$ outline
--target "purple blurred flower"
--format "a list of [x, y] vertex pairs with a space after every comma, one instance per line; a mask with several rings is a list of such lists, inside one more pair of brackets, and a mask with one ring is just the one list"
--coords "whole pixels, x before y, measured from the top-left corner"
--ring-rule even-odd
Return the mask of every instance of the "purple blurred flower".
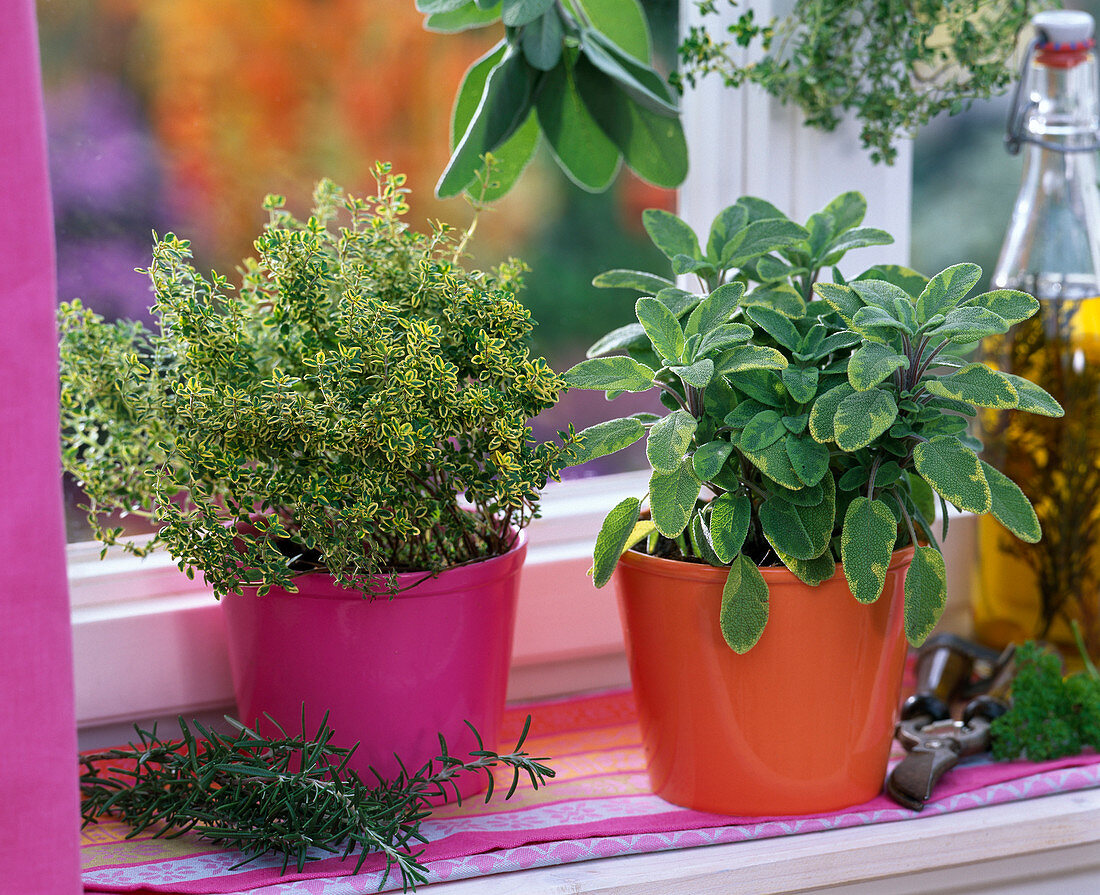
[[137, 102], [120, 83], [101, 78], [92, 78], [86, 81], [73, 82], [49, 91], [46, 98], [50, 167], [55, 208], [59, 218], [73, 216], [133, 218], [151, 218], [156, 215], [161, 186], [157, 147], [152, 135], [143, 124]]
[[58, 293], [61, 301], [79, 297], [83, 303], [109, 319], [121, 317], [149, 321], [148, 308], [153, 302], [148, 279], [134, 270], [148, 266], [151, 250], [146, 243], [138, 244], [130, 239], [59, 239], [57, 247]]
[[151, 302], [147, 281], [133, 270], [146, 265], [151, 251], [151, 230], [164, 230], [167, 217], [157, 144], [144, 122], [139, 104], [121, 83], [98, 76], [47, 90], [46, 115], [57, 245], [59, 299], [79, 298], [106, 317], [118, 316], [148, 319], [147, 309]]

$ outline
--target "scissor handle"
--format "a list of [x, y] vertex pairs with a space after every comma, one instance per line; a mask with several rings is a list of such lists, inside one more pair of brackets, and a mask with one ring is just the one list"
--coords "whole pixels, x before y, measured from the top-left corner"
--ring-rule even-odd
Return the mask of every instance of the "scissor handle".
[[989, 743], [989, 722], [982, 717], [975, 717], [968, 722], [945, 720], [922, 724], [919, 718], [903, 721], [898, 725], [897, 738], [907, 751], [919, 747], [927, 749], [948, 748], [960, 756], [976, 754], [986, 750]]

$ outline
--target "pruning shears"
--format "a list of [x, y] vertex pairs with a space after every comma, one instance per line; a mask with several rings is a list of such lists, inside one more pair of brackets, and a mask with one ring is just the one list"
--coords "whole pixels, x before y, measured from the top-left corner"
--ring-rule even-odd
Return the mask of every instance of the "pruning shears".
[[[999, 654], [956, 636], [945, 634], [930, 639], [918, 653], [916, 690], [903, 706], [895, 736], [908, 752], [887, 778], [886, 791], [896, 801], [912, 810], [921, 811], [940, 778], [963, 758], [989, 751], [991, 722], [1008, 710], [1008, 690], [1014, 669], [1013, 646]], [[951, 706], [961, 700], [967, 700], [959, 721], [952, 719]]]

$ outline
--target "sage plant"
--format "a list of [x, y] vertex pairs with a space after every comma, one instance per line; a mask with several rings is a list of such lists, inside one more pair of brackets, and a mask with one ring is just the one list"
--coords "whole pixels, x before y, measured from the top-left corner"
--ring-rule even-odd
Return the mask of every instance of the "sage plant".
[[[854, 598], [867, 604], [880, 598], [893, 551], [911, 545], [915, 552], [905, 579], [905, 628], [911, 644], [922, 643], [940, 616], [946, 599], [946, 569], [932, 525], [938, 495], [946, 535], [948, 502], [971, 513], [991, 513], [1019, 538], [1034, 543], [1042, 533], [1033, 508], [1015, 483], [976, 456], [981, 447], [967, 426], [977, 407], [1060, 416], [1063, 409], [1045, 391], [1025, 379], [964, 360], [962, 355], [985, 337], [1001, 334], [1039, 309], [1033, 296], [1007, 289], [971, 295], [982, 273], [977, 264], [961, 263], [928, 278], [903, 267], [878, 265], [847, 281], [836, 266], [850, 249], [893, 241], [881, 230], [861, 227], [867, 204], [858, 193], [845, 193], [800, 227], [763, 199], [743, 198], [717, 215], [704, 246], [687, 223], [661, 209], [644, 212], [645, 229], [670, 262], [672, 274], [695, 279], [697, 292], [679, 288], [669, 276], [615, 269], [596, 277], [596, 286], [628, 288], [645, 293], [635, 304], [635, 320], [597, 341], [586, 359], [564, 374], [570, 387], [604, 390], [608, 397], [658, 388], [668, 412], [615, 418], [581, 431], [578, 463], [614, 452], [643, 438], [652, 471], [648, 492], [650, 519], [640, 519], [641, 498], [627, 498], [609, 513], [595, 544], [594, 577], [598, 587], [608, 582], [621, 553], [637, 545], [654, 554], [728, 568], [720, 616], [723, 635], [734, 651], [745, 652], [757, 642], [768, 620], [768, 588], [758, 566], [782, 565], [811, 586], [832, 578], [840, 561]], [[819, 281], [826, 268], [832, 268], [832, 282]]]

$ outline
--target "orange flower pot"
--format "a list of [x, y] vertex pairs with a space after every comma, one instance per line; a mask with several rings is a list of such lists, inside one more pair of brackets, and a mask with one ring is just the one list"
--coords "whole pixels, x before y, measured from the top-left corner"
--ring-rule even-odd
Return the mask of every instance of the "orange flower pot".
[[911, 548], [894, 553], [883, 594], [875, 604], [863, 605], [853, 599], [839, 564], [834, 577], [815, 588], [805, 585], [783, 567], [760, 569], [770, 589], [769, 621], [759, 642], [744, 655], [735, 654], [720, 636], [719, 611], [726, 569], [653, 557], [632, 550], [625, 553], [614, 573], [650, 780], [655, 793], [672, 803], [697, 810], [740, 816], [773, 816], [829, 812], [867, 801], [882, 790], [898, 709], [906, 652], [903, 615], [903, 578], [914, 554]]

